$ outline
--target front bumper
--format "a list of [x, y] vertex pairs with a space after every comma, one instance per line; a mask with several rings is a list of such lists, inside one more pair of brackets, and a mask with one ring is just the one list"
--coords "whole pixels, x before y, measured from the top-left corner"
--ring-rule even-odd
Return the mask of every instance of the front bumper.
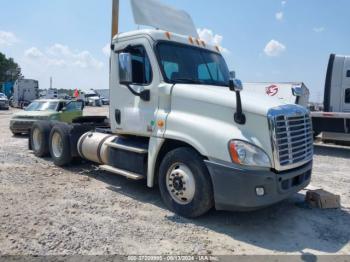
[[0, 102], [0, 109], [8, 109], [9, 107], [9, 103]]
[[36, 120], [18, 119], [12, 119], [14, 120], [10, 120], [10, 130], [14, 133], [29, 133], [29, 131], [34, 123], [34, 122], [38, 121]]
[[[205, 161], [212, 179], [215, 203], [216, 210], [246, 211], [258, 209], [281, 201], [289, 197], [304, 188], [311, 182], [312, 161], [304, 166], [288, 171], [277, 173], [267, 170], [249, 170], [234, 166], [231, 163], [223, 164], [210, 161]], [[263, 196], [256, 195], [256, 187], [263, 187], [265, 192]]]

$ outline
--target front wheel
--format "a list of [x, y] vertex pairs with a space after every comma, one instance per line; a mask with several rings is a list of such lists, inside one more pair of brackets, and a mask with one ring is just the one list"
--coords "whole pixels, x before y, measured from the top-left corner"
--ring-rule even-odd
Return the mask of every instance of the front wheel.
[[204, 214], [214, 206], [212, 186], [210, 176], [201, 156], [195, 151], [189, 148], [178, 148], [168, 153], [161, 162], [158, 179], [161, 195], [166, 206], [171, 210], [184, 217], [192, 218], [200, 216]]

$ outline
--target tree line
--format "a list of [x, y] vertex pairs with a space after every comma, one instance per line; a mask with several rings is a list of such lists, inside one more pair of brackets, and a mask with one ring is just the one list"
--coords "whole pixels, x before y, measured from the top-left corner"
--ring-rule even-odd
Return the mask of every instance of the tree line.
[[20, 66], [15, 62], [13, 58], [9, 57], [8, 59], [6, 56], [6, 55], [0, 52], [0, 84], [4, 82], [14, 81], [18, 79], [23, 77], [22, 75]]

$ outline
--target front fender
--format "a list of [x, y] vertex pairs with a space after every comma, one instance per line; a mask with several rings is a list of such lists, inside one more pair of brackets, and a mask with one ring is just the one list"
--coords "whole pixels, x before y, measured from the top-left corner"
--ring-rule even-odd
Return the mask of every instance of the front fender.
[[225, 121], [215, 118], [210, 115], [207, 116], [189, 112], [172, 111], [168, 116], [165, 134], [165, 138], [167, 138], [182, 141], [190, 145], [194, 148], [201, 154], [209, 159], [218, 159], [224, 161], [230, 162], [231, 158], [229, 154], [228, 145], [229, 141], [233, 139], [237, 139], [249, 142], [263, 148], [271, 157], [270, 144], [270, 140], [268, 130], [268, 124], [265, 118], [254, 114], [246, 114], [247, 121], [245, 125], [238, 125], [234, 123], [233, 116], [234, 111], [230, 112], [229, 121]]

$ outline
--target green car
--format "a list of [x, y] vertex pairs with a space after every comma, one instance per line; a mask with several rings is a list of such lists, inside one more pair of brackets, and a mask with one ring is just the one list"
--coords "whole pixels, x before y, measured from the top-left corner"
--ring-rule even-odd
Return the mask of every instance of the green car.
[[83, 101], [71, 101], [60, 99], [45, 99], [43, 100], [36, 100], [31, 103], [25, 110], [14, 114], [10, 122], [10, 129], [14, 135], [23, 134], [28, 134], [34, 122], [38, 120], [50, 120], [71, 123], [74, 118], [82, 116], [83, 112]]

